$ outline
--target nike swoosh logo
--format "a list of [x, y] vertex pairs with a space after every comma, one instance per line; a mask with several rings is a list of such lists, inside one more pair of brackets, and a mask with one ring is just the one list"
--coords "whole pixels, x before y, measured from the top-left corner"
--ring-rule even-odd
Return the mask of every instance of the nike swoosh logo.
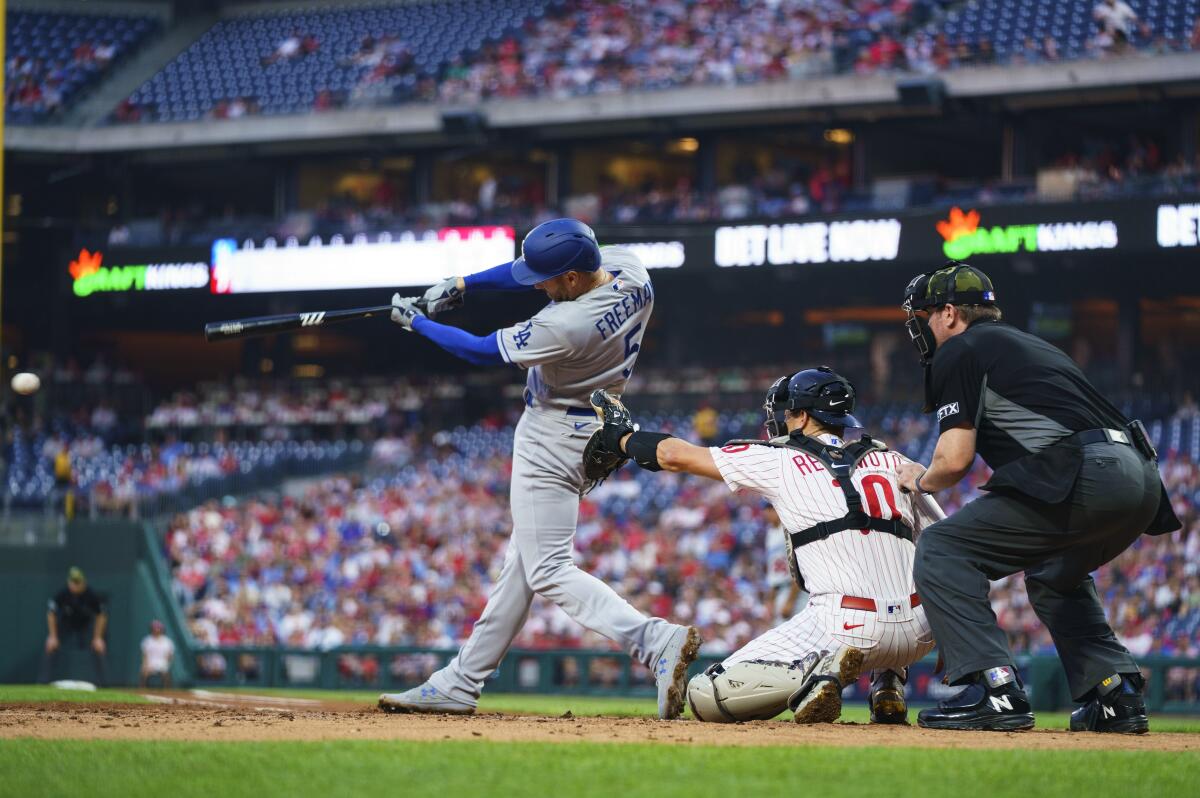
[[589, 425], [592, 422], [575, 422], [574, 425], [575, 430], [578, 431]]
[[851, 625], [847, 623], [843, 623], [843, 629], [847, 631], [865, 626], [865, 624], [859, 624]]
[[844, 403], [845, 400], [840, 400], [836, 402], [832, 401], [829, 402], [830, 406], [837, 406], [843, 403]]

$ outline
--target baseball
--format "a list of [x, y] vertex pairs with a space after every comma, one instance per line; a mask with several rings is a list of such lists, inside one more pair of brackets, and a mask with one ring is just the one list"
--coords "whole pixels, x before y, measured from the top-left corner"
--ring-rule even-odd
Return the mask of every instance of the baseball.
[[22, 395], [30, 395], [36, 392], [40, 387], [40, 379], [36, 374], [29, 372], [23, 372], [15, 374], [12, 378], [11, 383], [12, 390]]

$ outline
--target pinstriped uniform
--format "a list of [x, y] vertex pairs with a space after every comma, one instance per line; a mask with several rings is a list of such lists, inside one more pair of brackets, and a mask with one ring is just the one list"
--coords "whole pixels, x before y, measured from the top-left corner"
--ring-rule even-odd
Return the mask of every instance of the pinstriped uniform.
[[[903, 668], [932, 650], [933, 640], [922, 606], [912, 607], [914, 543], [876, 531], [845, 530], [828, 538], [799, 548], [795, 556], [811, 600], [796, 616], [756, 638], [726, 659], [725, 664], [754, 659], [792, 661], [810, 652], [852, 646], [864, 652], [866, 669]], [[710, 449], [716, 465], [731, 491], [747, 490], [761, 495], [772, 503], [786, 529], [797, 531], [843, 517], [848, 512], [844, 494], [824, 465], [810, 454], [792, 449], [754, 445], [737, 445]], [[909, 494], [900, 493], [896, 472], [908, 459], [890, 450], [865, 456], [851, 477], [869, 515], [890, 519], [898, 513], [916, 532], [932, 521]], [[873, 599], [876, 611], [841, 607], [843, 595]], [[821, 435], [823, 442], [841, 445], [833, 436]]]

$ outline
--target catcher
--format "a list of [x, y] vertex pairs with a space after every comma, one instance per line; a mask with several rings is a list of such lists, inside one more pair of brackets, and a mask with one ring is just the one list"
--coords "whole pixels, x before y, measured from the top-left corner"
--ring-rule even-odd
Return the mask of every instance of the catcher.
[[833, 722], [840, 716], [842, 688], [856, 681], [864, 667], [873, 670], [869, 701], [872, 723], [906, 723], [907, 711], [904, 689], [908, 666], [932, 650], [934, 640], [913, 584], [914, 532], [943, 516], [939, 508], [925, 497], [900, 493], [896, 472], [910, 460], [866, 435], [847, 441], [844, 430], [861, 426], [854, 417], [855, 393], [851, 383], [825, 366], [782, 377], [769, 388], [765, 402], [770, 440], [733, 441], [722, 447], [705, 448], [659, 432], [639, 431], [624, 405], [603, 391], [594, 392], [590, 400], [604, 422], [585, 450], [585, 467], [598, 479], [632, 459], [644, 470], [684, 472], [723, 481], [734, 491], [750, 490], [771, 502], [783, 524], [792, 576], [812, 597], [801, 612], [690, 680], [686, 694], [694, 715], [704, 721], [731, 722], [772, 718], [790, 707], [797, 723]]

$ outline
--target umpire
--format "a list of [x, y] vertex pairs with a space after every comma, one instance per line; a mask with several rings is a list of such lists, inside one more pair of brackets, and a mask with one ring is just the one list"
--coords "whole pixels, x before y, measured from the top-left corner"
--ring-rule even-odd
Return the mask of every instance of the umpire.
[[1084, 704], [1071, 715], [1071, 731], [1142, 733], [1148, 730], [1139, 668], [1107, 622], [1090, 573], [1122, 552], [1141, 534], [1163, 534], [1180, 528], [1158, 474], [1156, 454], [1140, 421], [1129, 421], [1095, 389], [1071, 359], [1050, 343], [1003, 323], [990, 278], [967, 264], [951, 261], [939, 270], [913, 279], [905, 290], [906, 326], [926, 368], [926, 412], [936, 411], [940, 432], [930, 468], [910, 464], [900, 471], [901, 489], [931, 493], [956, 485], [968, 472], [977, 452], [994, 471], [983, 495], [946, 519], [925, 529], [918, 541], [914, 569], [915, 584], [947, 667], [948, 682], [967, 686], [960, 694], [918, 714], [919, 725], [928, 728], [1006, 730], [1031, 728], [1035, 721], [1010, 651], [988, 600], [989, 582], [1024, 570], [1029, 601], [1053, 637], [1074, 698]]

